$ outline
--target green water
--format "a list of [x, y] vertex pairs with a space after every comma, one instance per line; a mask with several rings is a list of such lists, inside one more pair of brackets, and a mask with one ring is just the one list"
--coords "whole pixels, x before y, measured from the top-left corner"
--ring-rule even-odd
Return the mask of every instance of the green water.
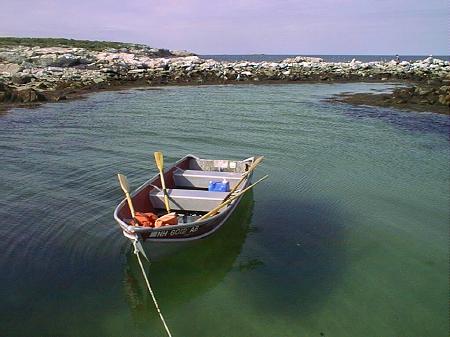
[[449, 212], [449, 118], [441, 115], [327, 103], [323, 99], [344, 91], [387, 90], [391, 85], [373, 84], [303, 84], [289, 85], [170, 87], [154, 90], [134, 90], [100, 93], [78, 101], [43, 105], [36, 109], [16, 109], [0, 116], [0, 244], [0, 336], [161, 336], [165, 335], [129, 245], [112, 219], [113, 208], [123, 198], [114, 174], [124, 172], [134, 188], [156, 172], [152, 154], [154, 150], [164, 150], [166, 163], [171, 163], [189, 152], [204, 157], [241, 159], [254, 155], [267, 156], [255, 175], [269, 174], [270, 178], [254, 189], [227, 224], [210, 238], [185, 245], [180, 251], [154, 261], [148, 272], [169, 327], [174, 336], [308, 336], [439, 337], [448, 335], [448, 238]]

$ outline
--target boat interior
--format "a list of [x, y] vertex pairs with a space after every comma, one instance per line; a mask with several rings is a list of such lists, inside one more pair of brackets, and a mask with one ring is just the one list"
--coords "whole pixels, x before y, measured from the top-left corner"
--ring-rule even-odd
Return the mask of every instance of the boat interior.
[[[209, 191], [208, 187], [211, 182], [228, 182], [230, 190], [234, 188], [242, 178], [242, 174], [247, 170], [251, 162], [222, 160], [212, 160], [200, 159], [188, 156], [164, 173], [164, 179], [168, 195], [170, 210], [176, 212], [180, 223], [184, 223], [194, 221], [198, 218], [223, 202], [230, 192], [224, 191]], [[141, 188], [137, 193], [132, 196], [133, 204], [136, 212], [146, 213], [150, 212], [160, 216], [167, 213], [165, 208], [164, 199], [164, 193], [159, 175], [154, 179]], [[131, 213], [127, 204], [128, 203], [124, 203], [118, 214], [120, 218], [127, 222], [131, 219]]]

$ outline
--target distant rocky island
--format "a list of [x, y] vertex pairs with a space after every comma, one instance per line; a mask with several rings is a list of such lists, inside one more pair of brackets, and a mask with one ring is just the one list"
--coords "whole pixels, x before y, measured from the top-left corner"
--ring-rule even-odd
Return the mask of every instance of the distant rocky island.
[[0, 107], [35, 104], [41, 102], [66, 100], [94, 90], [116, 89], [128, 86], [156, 86], [172, 84], [195, 84], [272, 83], [303, 82], [398, 81], [405, 82], [405, 87], [397, 89], [391, 94], [347, 94], [334, 98], [338, 101], [356, 104], [369, 104], [438, 112], [448, 114], [450, 109], [450, 62], [430, 57], [414, 62], [393, 60], [385, 62], [363, 62], [356, 60], [349, 62], [325, 62], [321, 59], [301, 56], [286, 59], [280, 62], [229, 62], [204, 59], [190, 52], [153, 48], [146, 45], [103, 41], [86, 41], [61, 39], [0, 38]]

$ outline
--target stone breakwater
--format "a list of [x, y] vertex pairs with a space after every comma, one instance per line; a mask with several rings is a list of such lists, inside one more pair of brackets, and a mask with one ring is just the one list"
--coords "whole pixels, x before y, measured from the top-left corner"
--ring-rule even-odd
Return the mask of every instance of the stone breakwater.
[[364, 63], [356, 60], [342, 63], [326, 62], [319, 58], [301, 57], [289, 58], [279, 62], [227, 62], [203, 59], [190, 53], [151, 48], [126, 49], [108, 49], [101, 51], [94, 51], [81, 48], [72, 48], [54, 47], [48, 48], [19, 46], [19, 47], [0, 48], [0, 102], [26, 103], [44, 101], [58, 101], [87, 90], [104, 89], [125, 85], [199, 84], [310, 81], [330, 82], [335, 81], [368, 81], [409, 80], [419, 86], [416, 92], [421, 92], [421, 88], [425, 85], [425, 91], [430, 90], [436, 98], [429, 104], [450, 104], [449, 86], [450, 82], [450, 62], [430, 57], [420, 61], [412, 62], [405, 61], [373, 62]]

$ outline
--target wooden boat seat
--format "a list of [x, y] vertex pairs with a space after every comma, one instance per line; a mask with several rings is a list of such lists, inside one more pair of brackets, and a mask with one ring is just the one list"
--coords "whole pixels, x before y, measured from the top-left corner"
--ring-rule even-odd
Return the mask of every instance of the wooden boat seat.
[[242, 173], [228, 172], [211, 171], [191, 170], [187, 170], [177, 169], [173, 174], [175, 185], [176, 187], [199, 188], [208, 188], [209, 181], [223, 181], [225, 178], [229, 183], [231, 189], [237, 184], [242, 177]]
[[[168, 189], [169, 203], [170, 209], [173, 210], [199, 211], [206, 212], [212, 209], [220, 204], [228, 194], [228, 192], [212, 192], [201, 190], [175, 189]], [[153, 189], [149, 194], [150, 200], [154, 208], [161, 209], [165, 209], [164, 200], [164, 194], [162, 190]]]

